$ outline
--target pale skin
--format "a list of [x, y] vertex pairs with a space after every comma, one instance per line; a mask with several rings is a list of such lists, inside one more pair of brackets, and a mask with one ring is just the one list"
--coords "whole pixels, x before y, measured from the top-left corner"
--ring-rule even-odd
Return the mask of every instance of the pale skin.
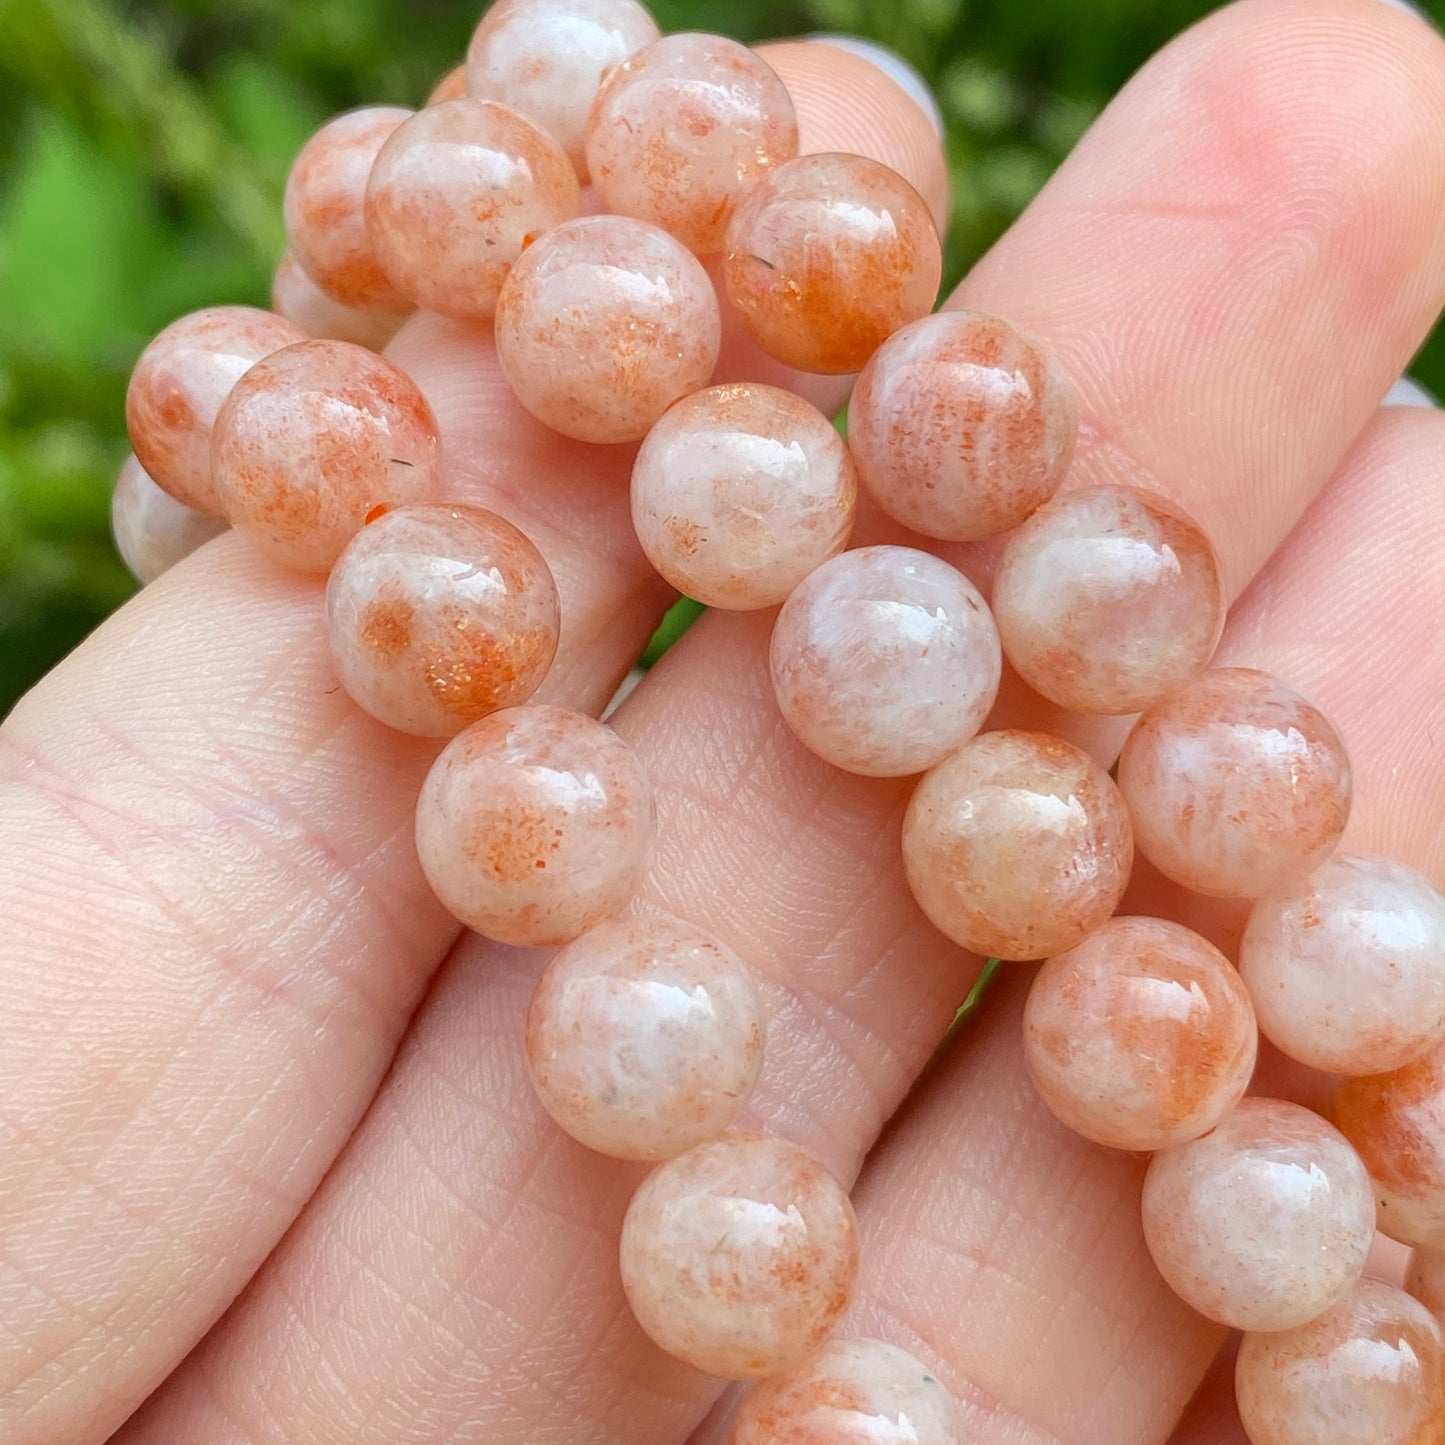
[[[625, 1315], [615, 1264], [621, 1214], [639, 1173], [566, 1142], [530, 1095], [520, 1041], [528, 996], [544, 960], [463, 937], [426, 892], [412, 846], [412, 805], [434, 747], [363, 719], [331, 681], [316, 580], [284, 574], [224, 537], [146, 591], [20, 704], [0, 734], [0, 1436], [16, 1445], [189, 1442], [548, 1445], [722, 1445], [735, 1395], [660, 1356]], [[1344, 846], [1393, 855], [1441, 883], [1445, 857], [1445, 607], [1445, 416], [1377, 405], [1445, 304], [1445, 45], [1410, 13], [1370, 0], [1246, 0], [1175, 43], [1129, 85], [1024, 218], [962, 285], [956, 302], [1003, 315], [1057, 351], [1079, 389], [1082, 429], [1074, 480], [1154, 486], [1190, 511], [1214, 538], [1234, 607], [1220, 660], [1283, 674], [1331, 715], [1354, 754], [1357, 799]], [[1136, 1209], [1143, 1164], [1067, 1136], [1029, 1090], [1018, 1042], [1023, 969], [899, 1112], [979, 964], [941, 942], [909, 900], [896, 854], [906, 783], [847, 777], [801, 754], [772, 705], [766, 667], [768, 616], [712, 613], [649, 677], [616, 719], [656, 781], [662, 834], [648, 894], [724, 940], [760, 972], [772, 1020], [762, 1084], [743, 1121], [795, 1139], [855, 1186], [865, 1260], [848, 1332], [882, 1337], [917, 1353], [960, 1398], [970, 1440], [992, 1445], [1243, 1445], [1222, 1369], [1190, 1404], [1225, 1336], [1170, 1297], [1146, 1257]], [[487, 340], [425, 316], [408, 323], [390, 351], [432, 400], [444, 430], [451, 495], [502, 511], [529, 532], [557, 571], [566, 622], [546, 701], [600, 708], [668, 600], [630, 537], [624, 454], [557, 440], [511, 402]], [[868, 63], [815, 44], [767, 51], [796, 96], [805, 149], [863, 149], [896, 166], [941, 210], [945, 172], [927, 119]], [[1056, 729], [1105, 756], [1119, 744], [1118, 721], [1072, 722], [1014, 689], [991, 724]], [[1238, 929], [1233, 905], [1192, 904], [1177, 915], [1219, 940]], [[1317, 1102], [1318, 1082], [1272, 1069], [1266, 1087]], [[1141, 876], [1124, 911], [1159, 908], [1166, 890]], [[945, 553], [986, 585], [988, 553], [960, 546]], [[855, 543], [895, 539], [866, 521]]]

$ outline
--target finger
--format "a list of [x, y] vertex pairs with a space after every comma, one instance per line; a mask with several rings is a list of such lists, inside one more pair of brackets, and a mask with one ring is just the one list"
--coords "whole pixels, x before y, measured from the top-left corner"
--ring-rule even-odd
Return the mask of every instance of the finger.
[[[1146, 411], [1135, 365], [1168, 394], [1211, 396], [1170, 424], [1173, 446], [1149, 453], [1150, 476], [1194, 508], [1249, 505], [1267, 460], [1283, 473], [1258, 523], [1281, 537], [1346, 444], [1335, 423], [1282, 441], [1271, 415], [1256, 404], [1260, 353], [1293, 361], [1270, 381], [1290, 415], [1326, 370], [1339, 406], [1367, 416], [1428, 325], [1440, 298], [1442, 258], [1436, 220], [1445, 182], [1430, 130], [1445, 119], [1441, 58], [1379, 6], [1271, 4], [1226, 10], [1143, 72], [1024, 222], [1026, 275], [1014, 274], [1008, 237], [988, 265], [1004, 302], [1047, 294], [1058, 316], [1031, 310], [1032, 330], [1092, 363], [1085, 448], [1115, 457]], [[324, 1441], [340, 1419], [355, 1441], [393, 1441], [405, 1419], [415, 1440], [658, 1443], [682, 1440], [719, 1387], [665, 1361], [629, 1323], [615, 1277], [617, 1225], [635, 1175], [564, 1142], [530, 1098], [517, 1041], [537, 962], [468, 940], [443, 972], [368, 1120], [308, 1211], [239, 1308], [137, 1422], [130, 1441], [283, 1431], [287, 1442]], [[967, 984], [971, 963], [924, 928], [903, 886], [895, 841], [906, 785], [844, 778], [801, 753], [765, 693], [766, 619], [712, 615], [656, 668], [617, 719], [644, 756], [659, 788], [664, 828], [650, 891], [665, 906], [717, 931], [761, 972], [774, 1008], [767, 1070], [751, 1117], [803, 1141], [846, 1178], [929, 1055]], [[1238, 354], [1225, 366], [1211, 329], [1198, 347], [1152, 344], [1139, 318], [1158, 315], [1171, 327], [1213, 307], [1214, 271], [1195, 281], [1189, 257], [1223, 247], [1246, 305], [1229, 331]], [[1298, 167], [1241, 165], [1236, 138], [1268, 121]], [[1235, 532], [1223, 544], [1235, 578], [1273, 545]], [[1271, 247], [1248, 221], [1257, 212], [1263, 225], [1316, 238], [1310, 246]], [[1163, 188], [1167, 223], [1143, 225], [1150, 177]], [[1111, 212], [1127, 196], [1121, 235], [1087, 218]], [[1296, 308], [1254, 304], [1270, 287], [1293, 292]], [[1131, 276], [1127, 308], [1099, 274]], [[969, 300], [990, 305], [985, 283], [969, 283]], [[1115, 399], [1133, 426], [1114, 423]]]

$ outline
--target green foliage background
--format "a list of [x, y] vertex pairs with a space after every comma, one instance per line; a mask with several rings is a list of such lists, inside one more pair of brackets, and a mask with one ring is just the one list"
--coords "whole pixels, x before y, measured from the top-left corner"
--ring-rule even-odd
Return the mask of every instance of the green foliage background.
[[[149, 336], [180, 313], [218, 301], [266, 304], [270, 271], [282, 246], [279, 197], [291, 156], [327, 114], [363, 101], [419, 102], [436, 78], [458, 60], [483, 5], [476, 0], [0, 0], [0, 717], [20, 693], [134, 589], [110, 547], [107, 517], [109, 487], [126, 449], [122, 411], [128, 369]], [[748, 39], [827, 28], [875, 37], [904, 54], [933, 82], [946, 118], [955, 202], [947, 278], [950, 285], [1025, 205], [1114, 90], [1161, 44], [1212, 6], [1200, 0], [682, 0], [653, 0], [663, 29], [712, 29]], [[1445, 347], [1436, 336], [1414, 370], [1436, 394], [1445, 394]]]

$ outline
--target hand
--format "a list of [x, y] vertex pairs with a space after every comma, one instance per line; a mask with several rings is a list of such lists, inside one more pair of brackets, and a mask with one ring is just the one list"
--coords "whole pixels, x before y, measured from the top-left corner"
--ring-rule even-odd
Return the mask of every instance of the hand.
[[[529, 1093], [518, 1038], [539, 958], [462, 936], [424, 886], [412, 845], [412, 805], [434, 746], [390, 733], [358, 712], [333, 683], [315, 581], [283, 574], [224, 537], [146, 590], [21, 703], [0, 734], [0, 1432], [11, 1445], [194, 1442], [546, 1445], [721, 1445], [732, 1393], [660, 1356], [626, 1314], [615, 1270], [619, 1220], [639, 1171], [589, 1154], [560, 1135]], [[1444, 417], [1429, 410], [1377, 408], [1445, 301], [1445, 44], [1416, 17], [1372, 0], [1244, 0], [1182, 37], [1134, 80], [954, 301], [1006, 316], [1056, 348], [1082, 395], [1078, 480], [1132, 480], [1175, 497], [1212, 533], [1236, 604], [1221, 657], [1281, 672], [1326, 707], [1351, 745], [1358, 775], [1349, 846], [1386, 852], [1440, 879], [1445, 867], [1445, 713]], [[663, 825], [652, 895], [730, 942], [766, 980], [773, 1019], [765, 1077], [748, 1117], [807, 1146], [856, 1188], [866, 1259], [849, 1328], [890, 1338], [926, 1358], [961, 1400], [972, 1440], [1012, 1445], [1239, 1445], [1239, 1424], [1207, 1399], [1179, 1423], [1223, 1336], [1171, 1297], [1146, 1257], [1136, 1207], [1143, 1164], [1068, 1136], [1030, 1092], [1018, 1049], [1018, 1011], [1031, 969], [1009, 970], [979, 1018], [909, 1095], [979, 967], [926, 926], [904, 888], [894, 840], [909, 784], [847, 778], [801, 752], [776, 715], [763, 666], [769, 616], [710, 614], [648, 677], [616, 719], [655, 777]], [[668, 600], [630, 538], [623, 453], [563, 442], [511, 401], [485, 335], [423, 315], [392, 344], [442, 419], [454, 496], [494, 506], [528, 530], [557, 571], [567, 624], [548, 700], [600, 708]], [[768, 48], [796, 96], [808, 148], [866, 150], [900, 168], [941, 211], [946, 172], [923, 113], [862, 60], [812, 43]], [[999, 717], [1064, 731], [1107, 754], [1119, 727], [1064, 718], [1015, 690]], [[1188, 920], [1218, 937], [1234, 919], [1202, 906]], [[1160, 885], [1140, 879], [1129, 910], [1157, 905]], [[949, 551], [986, 576], [984, 550]]]

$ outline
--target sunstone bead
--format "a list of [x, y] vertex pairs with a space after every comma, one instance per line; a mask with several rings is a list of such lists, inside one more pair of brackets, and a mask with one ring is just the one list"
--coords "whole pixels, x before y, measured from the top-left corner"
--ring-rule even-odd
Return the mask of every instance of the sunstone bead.
[[262, 357], [307, 338], [304, 332], [285, 318], [252, 307], [220, 306], [192, 313], [167, 326], [143, 351], [134, 368], [126, 395], [126, 421], [134, 454], [149, 476], [166, 492], [193, 509], [216, 515], [222, 510], [212, 480], [212, 437], [216, 416], [236, 382]]
[[378, 154], [364, 195], [366, 228], [377, 260], [397, 291], [418, 306], [462, 320], [487, 320], [493, 315], [503, 281], [525, 246], [547, 230], [580, 214], [580, 189], [572, 165], [556, 141], [526, 117], [490, 101], [463, 98], [423, 109], [396, 129]]
[[1438, 1045], [1426, 1055], [1390, 1073], [1347, 1080], [1334, 1100], [1334, 1119], [1359, 1152], [1369, 1170], [1378, 1204], [1379, 1230], [1403, 1243], [1445, 1250], [1445, 1045]]
[[1413, 1250], [1406, 1278], [1406, 1290], [1438, 1319], [1445, 1324], [1445, 1250], [1423, 1247]]
[[1364, 1165], [1348, 1141], [1325, 1120], [1296, 1104], [1264, 1098], [1245, 1098], [1209, 1135], [1155, 1155], [1146, 1174], [1142, 1203], [1143, 1228], [1148, 1249], [1167, 1284], [1198, 1312], [1228, 1327], [1257, 1331], [1288, 1330], [1314, 1318], [1342, 1297], [1360, 1276], [1374, 1236], [1375, 1207]]
[[1210, 1131], [1245, 1094], [1256, 1062], [1258, 1035], [1249, 994], [1229, 960], [1207, 940], [1176, 923], [1149, 917], [1116, 917], [1106, 922], [1079, 945], [1047, 961], [1031, 987], [1024, 1016], [1024, 1053], [1029, 1072], [1043, 1100], [1065, 1125], [1092, 1140], [1121, 1150], [1153, 1151], [1183, 1143]]
[[725, 1131], [751, 1095], [763, 1058], [765, 1018], [751, 974], [738, 955], [703, 930], [670, 916], [649, 912], [602, 923], [562, 949], [549, 964], [532, 999], [526, 1026], [526, 1054], [530, 1075], [542, 1104], [565, 1131], [585, 1145], [616, 1158], [667, 1160]]
[[597, 443], [641, 440], [672, 403], [707, 384], [717, 360], [722, 332], [717, 300], [707, 273], [688, 250], [661, 229], [627, 217], [598, 215], [565, 222], [530, 245], [510, 271], [497, 304], [495, 334], [499, 364], [521, 403], [549, 427], [578, 439]]
[[847, 436], [864, 485], [889, 516], [923, 535], [950, 540], [980, 539], [1015, 528], [1056, 493], [1068, 469], [1077, 436], [1077, 406], [1070, 378], [1042, 347], [1024, 337], [1007, 322], [973, 312], [945, 310], [911, 323], [886, 340], [865, 365], [851, 396]]
[[631, 487], [632, 515], [638, 538], [653, 567], [674, 587], [708, 606], [732, 609], [759, 608], [779, 603], [816, 567], [845, 548], [857, 507], [854, 464], [835, 428], [821, 412], [789, 391], [755, 382], [708, 387], [674, 404], [648, 433], [633, 467]]
[[468, 93], [466, 64], [462, 63], [449, 70], [438, 80], [426, 99], [425, 105], [429, 106], [441, 104], [465, 97]]
[[327, 571], [375, 510], [432, 502], [440, 487], [441, 446], [436, 420], [418, 388], [402, 371], [369, 349], [338, 341], [312, 340], [289, 347], [252, 368], [232, 392], [216, 421], [213, 463], [214, 484], [225, 515], [257, 548], [281, 564], [307, 571]]
[[627, 1299], [642, 1328], [663, 1350], [696, 1368], [728, 1379], [767, 1377], [797, 1363], [825, 1341], [846, 1307], [856, 1279], [859, 1255], [856, 1222], [847, 1194], [835, 1178], [805, 1151], [781, 1139], [741, 1132], [707, 1143], [659, 1167], [643, 1182], [626, 1212], [620, 1250], [622, 1280]]
[[112, 494], [111, 523], [117, 550], [131, 573], [142, 583], [148, 583], [228, 527], [223, 519], [191, 509], [157, 486], [132, 454], [122, 465]]
[[1239, 970], [1255, 999], [1261, 1029], [1282, 1052], [1314, 1068], [1337, 1074], [1381, 1074], [1405, 1065], [1445, 1038], [1445, 900], [1420, 873], [1392, 860], [1339, 854], [1300, 882], [1255, 904], [1240, 945]]
[[284, 253], [273, 276], [271, 298], [273, 310], [295, 324], [310, 338], [340, 340], [382, 351], [409, 314], [405, 311], [393, 311], [380, 307], [346, 306], [332, 299], [308, 276], [289, 251]]
[[1445, 1338], [1438, 1320], [1410, 1296], [1382, 1281], [1362, 1277], [1345, 1296], [1317, 1318], [1287, 1331], [1245, 1335], [1236, 1363], [1236, 1393], [1241, 1421], [1252, 1445], [1438, 1445], [1445, 1437]]
[[524, 533], [500, 516], [479, 508], [451, 505], [392, 510], [369, 523], [351, 540], [333, 568], [326, 590], [331, 649], [344, 687], [366, 711], [393, 728], [416, 735], [448, 737], [493, 711], [525, 702], [540, 687], [556, 652], [560, 621], [557, 590], [544, 558]]
[[1124, 893], [1132, 867], [1133, 845], [1127, 807], [1108, 773], [1084, 751], [1047, 734], [1010, 730], [983, 733], [924, 775], [912, 797], [903, 824], [903, 857], [909, 885], [925, 914], [948, 938], [982, 955], [1016, 960], [1046, 958], [1074, 947], [1112, 915]]
[[757, 1384], [748, 1392], [735, 1418], [729, 1445], [962, 1445], [963, 1437], [958, 1410], [950, 1393], [921, 1361], [905, 1350], [879, 1340], [834, 1338], [790, 1371]]
[[727, 226], [738, 202], [768, 171], [798, 155], [798, 129], [793, 103], [781, 79], [757, 53], [735, 41], [716, 35], [687, 33], [665, 36], [640, 50], [609, 73], [592, 108], [586, 134], [587, 170], [608, 210], [649, 221], [670, 232], [697, 254], [720, 252]]
[[1243, 667], [1208, 670], [1181, 691], [1147, 712], [1132, 729], [1119, 760], [1118, 778], [1131, 810], [1139, 849], [1166, 877], [1208, 896], [1255, 898], [1288, 887], [1323, 862], [1336, 846], [1348, 817], [1352, 794], [1351, 770], [1343, 743], [1328, 719], [1290, 685], [1268, 674]]
[[506, 943], [537, 946], [566, 943], [626, 908], [639, 887], [650, 858], [655, 831], [652, 791], [641, 762], [614, 731], [588, 716], [561, 708], [537, 705], [498, 711], [463, 731], [446, 746], [428, 774], [417, 805], [416, 840], [422, 869], [441, 902], [461, 921], [483, 935]]
[[811, 154], [785, 163], [764, 176], [738, 205], [725, 236], [724, 280], [727, 296], [752, 339], [773, 358], [806, 372], [840, 374], [858, 370], [889, 335], [932, 310], [941, 277], [941, 243], [926, 203], [906, 180], [879, 162], [849, 154]]
[[1001, 657], [996, 630], [984, 599], [961, 572], [931, 554], [900, 546], [876, 546], [847, 551], [816, 569], [788, 598], [775, 624], [769, 655], [775, 696], [785, 721], [806, 747], [837, 767], [867, 776], [903, 776], [930, 768], [976, 734], [994, 703], [1000, 681]]
[[302, 268], [325, 293], [347, 306], [378, 306], [393, 310], [407, 310], [407, 300], [396, 290], [380, 266], [365, 226], [364, 199], [369, 174], [380, 150], [395, 130], [414, 113], [403, 107], [373, 106], [346, 112], [326, 123], [305, 145], [291, 168], [284, 195], [284, 218], [288, 245]]
[[1064, 708], [1089, 714], [1126, 714], [1145, 708], [1182, 686], [1208, 663], [1222, 629], [1225, 607], [1217, 559], [1205, 533], [1170, 502], [1132, 487], [1108, 485], [1065, 491], [1023, 523], [1006, 542], [995, 579], [992, 601], [1006, 656], [1030, 687]]

